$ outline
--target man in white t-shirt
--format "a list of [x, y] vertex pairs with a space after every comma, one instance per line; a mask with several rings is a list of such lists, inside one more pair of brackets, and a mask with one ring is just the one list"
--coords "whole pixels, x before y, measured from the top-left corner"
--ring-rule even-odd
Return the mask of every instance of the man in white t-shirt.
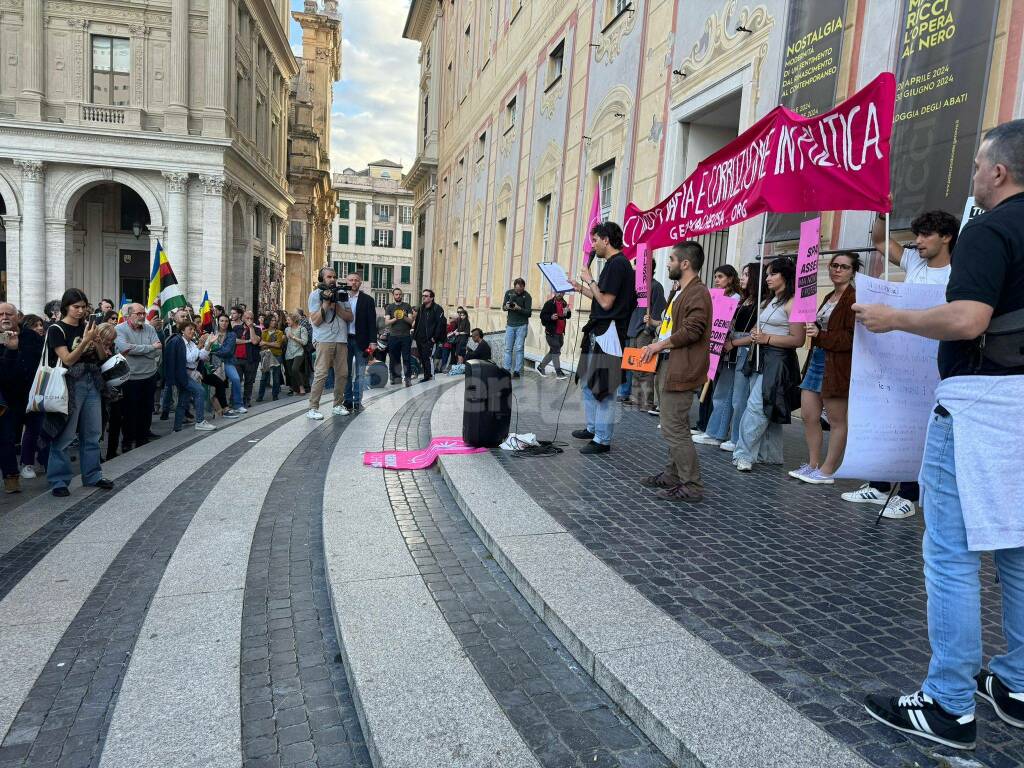
[[335, 376], [334, 401], [333, 414], [342, 416], [350, 414], [344, 406], [344, 388], [348, 373], [347, 359], [348, 325], [353, 319], [348, 292], [342, 289], [336, 292], [337, 301], [325, 301], [322, 294], [338, 287], [336, 272], [332, 267], [323, 267], [318, 274], [319, 285], [310, 294], [307, 305], [313, 329], [312, 339], [316, 349], [313, 383], [310, 392], [310, 409], [307, 414], [307, 418], [320, 421], [324, 418], [318, 409], [329, 372], [333, 368]]
[[[915, 247], [905, 247], [890, 237], [889, 246], [889, 261], [905, 271], [904, 282], [914, 284], [947, 285], [951, 270], [951, 254], [960, 229], [960, 221], [946, 211], [936, 210], [923, 213], [912, 220], [910, 228], [915, 237]], [[895, 495], [886, 503], [891, 487], [888, 482], [867, 482], [855, 491], [842, 494], [843, 500], [861, 503], [886, 504], [882, 516], [892, 519], [901, 519], [915, 515], [919, 491], [917, 483], [900, 483], [901, 495]], [[884, 255], [885, 237], [884, 214], [879, 214], [873, 224], [872, 239], [875, 248]]]

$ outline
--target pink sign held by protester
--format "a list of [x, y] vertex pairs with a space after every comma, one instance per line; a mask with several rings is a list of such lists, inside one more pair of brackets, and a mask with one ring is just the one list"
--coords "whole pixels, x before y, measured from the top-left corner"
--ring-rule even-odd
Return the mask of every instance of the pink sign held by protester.
[[649, 294], [652, 277], [652, 266], [653, 262], [651, 250], [646, 244], [639, 244], [636, 249], [635, 274], [635, 288], [638, 307], [645, 308], [649, 306]]
[[593, 259], [592, 252], [592, 243], [590, 234], [594, 226], [601, 223], [600, 186], [595, 186], [594, 195], [586, 229], [583, 239], [583, 262], [589, 267]]
[[801, 222], [798, 255], [796, 265], [796, 285], [790, 322], [814, 323], [817, 315], [817, 291], [821, 217]]
[[724, 352], [724, 344], [728, 336], [730, 326], [739, 304], [739, 296], [726, 296], [723, 289], [714, 288], [710, 290], [713, 311], [708, 378], [713, 381], [716, 375], [720, 360]]
[[424, 469], [433, 465], [439, 455], [444, 454], [469, 454], [486, 452], [487, 448], [478, 448], [467, 445], [461, 437], [440, 437], [432, 439], [427, 448], [415, 450], [376, 452], [365, 452], [363, 458], [363, 464], [379, 468], [398, 470], [409, 470]]

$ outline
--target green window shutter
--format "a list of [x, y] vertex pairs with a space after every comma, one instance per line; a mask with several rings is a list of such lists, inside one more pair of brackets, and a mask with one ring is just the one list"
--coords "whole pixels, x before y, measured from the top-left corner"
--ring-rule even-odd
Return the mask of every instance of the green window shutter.
[[349, 242], [349, 225], [339, 225], [339, 244], [347, 245]]
[[355, 232], [355, 245], [365, 245], [365, 235], [366, 231], [365, 227], [357, 226]]
[[412, 231], [402, 231], [402, 249], [412, 249]]
[[407, 266], [402, 266], [400, 271], [401, 276], [400, 283], [407, 284], [411, 282], [411, 267]]
[[345, 200], [339, 200], [339, 214], [341, 218], [348, 219], [350, 215], [349, 210], [349, 201]]

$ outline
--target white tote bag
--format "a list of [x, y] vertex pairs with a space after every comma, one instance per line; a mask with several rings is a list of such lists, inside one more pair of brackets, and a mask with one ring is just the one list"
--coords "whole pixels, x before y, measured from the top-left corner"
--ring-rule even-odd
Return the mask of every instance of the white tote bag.
[[57, 413], [68, 415], [69, 400], [66, 379], [67, 370], [58, 356], [55, 366], [49, 367], [47, 358], [48, 348], [47, 343], [49, 328], [44, 342], [40, 362], [33, 380], [29, 395], [26, 412]]

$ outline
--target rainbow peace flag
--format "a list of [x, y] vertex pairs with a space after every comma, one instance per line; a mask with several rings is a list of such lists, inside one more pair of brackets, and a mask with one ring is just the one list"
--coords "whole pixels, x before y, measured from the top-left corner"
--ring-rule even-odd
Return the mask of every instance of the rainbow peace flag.
[[212, 313], [213, 309], [212, 303], [208, 295], [208, 291], [204, 291], [204, 295], [200, 304], [198, 315], [199, 315], [199, 326], [201, 331], [206, 332], [213, 330], [213, 317]]
[[130, 302], [123, 292], [122, 292], [118, 310], [118, 317], [117, 321], [119, 325], [127, 320], [126, 319], [123, 313], [125, 308]]
[[178, 284], [166, 254], [161, 244], [158, 240], [155, 249], [148, 298], [149, 310], [146, 318], [151, 320], [159, 314], [163, 319], [172, 311], [186, 306], [187, 302]]

